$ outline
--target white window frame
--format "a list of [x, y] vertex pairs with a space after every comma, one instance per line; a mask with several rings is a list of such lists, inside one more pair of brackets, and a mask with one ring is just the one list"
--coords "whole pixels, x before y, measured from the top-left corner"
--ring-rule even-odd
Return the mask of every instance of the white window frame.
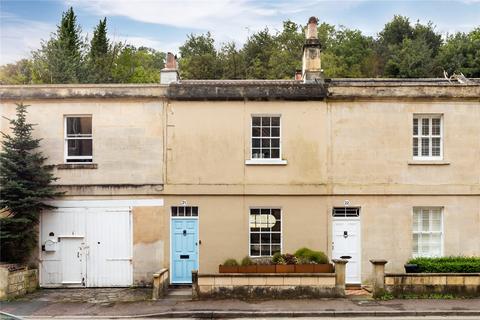
[[[283, 253], [283, 210], [281, 207], [269, 206], [253, 206], [248, 208], [248, 256], [254, 258], [260, 258], [271, 257], [273, 256], [269, 256], [261, 255], [261, 247], [260, 250], [260, 255], [251, 255], [251, 233], [250, 220], [251, 210], [254, 209], [276, 209], [280, 210], [280, 231], [274, 231], [275, 233], [279, 233], [280, 235], [280, 253]], [[259, 232], [260, 236], [261, 238], [261, 232]], [[270, 245], [271, 247], [271, 242]]]
[[[444, 207], [434, 206], [422, 206], [420, 207], [413, 207], [412, 214], [412, 255], [415, 259], [415, 257], [436, 257], [440, 256], [440, 257], [444, 255]], [[413, 235], [415, 234], [419, 235], [426, 234], [430, 235], [435, 234], [440, 234], [440, 255], [435, 255], [431, 253], [426, 254], [424, 253], [420, 253], [420, 246], [421, 240], [417, 245], [417, 253], [413, 252]], [[413, 228], [415, 216], [416, 211], [420, 210], [429, 210], [429, 224], [431, 223], [432, 217], [432, 210], [440, 210], [440, 220], [441, 224], [440, 227], [440, 231], [434, 231], [430, 230], [426, 231], [421, 231], [421, 218], [417, 223], [418, 227], [419, 225], [419, 230], [414, 230]]]
[[[412, 151], [413, 160], [427, 161], [430, 160], [443, 160], [443, 148], [444, 138], [443, 114], [414, 114], [412, 120], [412, 141], [411, 139], [412, 146], [411, 153]], [[440, 156], [433, 156], [432, 153], [433, 144], [432, 143], [433, 138], [440, 138]], [[432, 135], [432, 119], [440, 119], [440, 135]], [[422, 154], [422, 138], [429, 138], [429, 156], [423, 156]], [[423, 135], [422, 133], [423, 119], [429, 119], [429, 135]], [[416, 157], [413, 153], [413, 141], [414, 137], [418, 139], [418, 153]], [[418, 119], [418, 130], [416, 136], [413, 131], [414, 124], [413, 126], [414, 119]]]
[[[282, 118], [281, 114], [251, 114], [250, 121], [250, 127], [249, 125], [250, 133], [250, 144], [249, 142], [250, 148], [249, 150], [250, 158], [244, 162], [248, 165], [255, 165], [259, 164], [266, 165], [286, 165], [287, 161], [282, 159]], [[254, 158], [253, 155], [253, 136], [252, 132], [253, 126], [253, 117], [279, 117], [279, 154], [278, 158]]]
[[[93, 162], [93, 118], [91, 114], [71, 114], [67, 115], [64, 115], [64, 163], [69, 164], [87, 164]], [[67, 137], [67, 118], [75, 118], [77, 117], [91, 118], [92, 128], [92, 133], [89, 135], [74, 137]], [[92, 156], [68, 156], [68, 140], [86, 140], [92, 140]], [[66, 161], [69, 160], [92, 160], [88, 162], [82, 161]]]

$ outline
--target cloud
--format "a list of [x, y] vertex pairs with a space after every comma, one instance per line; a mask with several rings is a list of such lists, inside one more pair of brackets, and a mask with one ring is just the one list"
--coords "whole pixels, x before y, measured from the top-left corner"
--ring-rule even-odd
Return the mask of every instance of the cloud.
[[38, 49], [40, 47], [41, 39], [48, 39], [51, 33], [56, 30], [56, 26], [53, 24], [23, 19], [21, 19], [11, 13], [2, 12], [1, 17], [0, 40], [0, 65], [11, 63], [23, 58], [29, 57], [32, 50]]

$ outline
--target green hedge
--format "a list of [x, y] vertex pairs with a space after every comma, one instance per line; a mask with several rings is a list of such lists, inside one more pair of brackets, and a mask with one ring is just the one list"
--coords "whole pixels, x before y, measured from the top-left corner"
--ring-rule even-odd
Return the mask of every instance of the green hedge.
[[416, 264], [418, 267], [420, 273], [480, 273], [480, 257], [441, 257], [439, 258], [415, 258], [408, 261], [408, 264]]

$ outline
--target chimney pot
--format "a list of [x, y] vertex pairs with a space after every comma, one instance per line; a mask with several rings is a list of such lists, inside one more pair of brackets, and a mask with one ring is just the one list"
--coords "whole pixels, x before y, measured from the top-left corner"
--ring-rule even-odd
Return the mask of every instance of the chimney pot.
[[318, 18], [311, 16], [308, 22], [307, 30], [307, 34], [306, 38], [309, 39], [317, 39], [318, 37], [318, 33], [317, 29], [318, 23]]

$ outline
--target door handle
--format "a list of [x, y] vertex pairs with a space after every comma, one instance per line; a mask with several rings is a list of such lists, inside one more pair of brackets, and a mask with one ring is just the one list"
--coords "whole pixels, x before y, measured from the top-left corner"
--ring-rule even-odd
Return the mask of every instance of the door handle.
[[180, 255], [180, 259], [189, 259], [189, 255]]
[[341, 259], [350, 259], [353, 257], [349, 256], [345, 255], [346, 256], [340, 256]]

